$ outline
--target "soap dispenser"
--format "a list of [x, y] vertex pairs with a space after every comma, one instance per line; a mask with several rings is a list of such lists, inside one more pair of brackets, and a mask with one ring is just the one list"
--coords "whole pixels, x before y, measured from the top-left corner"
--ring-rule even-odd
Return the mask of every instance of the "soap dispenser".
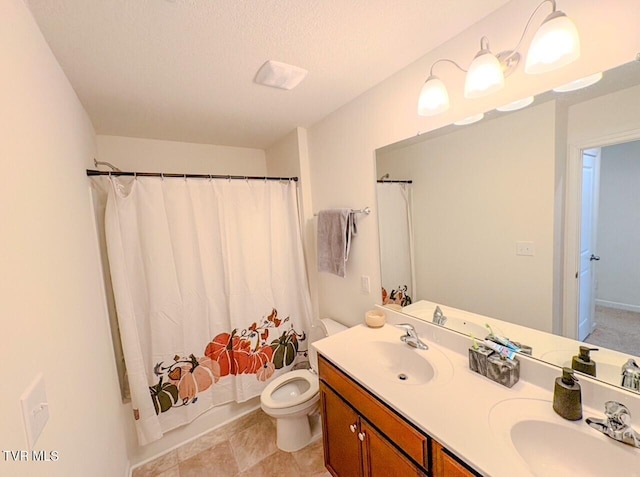
[[584, 346], [579, 346], [579, 355], [573, 356], [572, 363], [572, 369], [596, 377], [596, 363], [590, 357], [590, 352], [599, 350], [596, 348], [591, 348]]
[[555, 379], [555, 385], [553, 403], [553, 408], [555, 412], [565, 419], [574, 421], [582, 418], [581, 388], [574, 375], [574, 370], [565, 366], [562, 370], [562, 376]]

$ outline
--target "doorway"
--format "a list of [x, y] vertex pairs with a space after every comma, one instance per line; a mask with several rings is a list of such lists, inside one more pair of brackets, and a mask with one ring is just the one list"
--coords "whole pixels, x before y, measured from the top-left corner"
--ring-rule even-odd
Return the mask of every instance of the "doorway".
[[579, 340], [635, 355], [639, 355], [640, 331], [640, 250], [640, 141], [635, 140], [596, 148], [585, 149], [582, 154], [582, 183], [580, 217], [580, 255], [578, 279], [578, 315], [577, 332]]

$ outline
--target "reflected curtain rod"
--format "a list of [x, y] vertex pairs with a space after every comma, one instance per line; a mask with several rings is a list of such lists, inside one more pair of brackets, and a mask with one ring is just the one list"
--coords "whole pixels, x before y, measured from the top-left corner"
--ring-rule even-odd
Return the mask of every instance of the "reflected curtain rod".
[[169, 173], [141, 172], [105, 171], [86, 169], [87, 176], [122, 176], [145, 177], [181, 178], [219, 179], [234, 180], [253, 180], [276, 181], [298, 181], [298, 177], [280, 177], [258, 176], [221, 175], [213, 174], [191, 174]]
[[378, 183], [403, 183], [412, 184], [412, 180], [395, 180], [387, 179], [383, 179], [381, 180], [377, 180]]

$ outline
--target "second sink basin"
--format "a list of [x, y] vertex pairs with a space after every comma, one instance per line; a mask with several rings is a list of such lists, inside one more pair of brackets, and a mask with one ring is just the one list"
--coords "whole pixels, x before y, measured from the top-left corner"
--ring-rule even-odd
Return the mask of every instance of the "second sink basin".
[[[490, 426], [507, 447], [514, 448], [533, 476], [570, 476], [575, 475], [588, 476], [623, 475], [629, 477], [640, 476], [638, 465], [640, 453], [637, 449], [615, 441], [589, 427], [584, 421], [567, 421], [554, 412], [550, 401], [530, 399], [509, 399], [496, 404], [492, 409], [489, 416]], [[583, 415], [601, 417], [601, 413], [588, 411]]]

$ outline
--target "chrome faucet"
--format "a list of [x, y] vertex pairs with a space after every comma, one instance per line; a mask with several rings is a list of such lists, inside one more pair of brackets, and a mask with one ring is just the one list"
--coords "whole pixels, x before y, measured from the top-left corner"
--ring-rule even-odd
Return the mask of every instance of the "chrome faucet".
[[640, 434], [635, 431], [630, 425], [631, 421], [631, 416], [627, 407], [620, 403], [615, 401], [609, 401], [605, 403], [605, 413], [606, 419], [587, 418], [586, 421], [588, 425], [601, 432], [613, 439], [635, 447], [640, 449]]
[[622, 378], [621, 385], [626, 388], [627, 388], [636, 392], [640, 392], [640, 368], [637, 364], [634, 359], [628, 359], [628, 361], [623, 365], [622, 370]]
[[402, 341], [415, 348], [422, 350], [428, 350], [428, 345], [421, 341], [416, 332], [415, 329], [411, 324], [404, 323], [395, 325], [397, 327], [404, 330], [406, 334], [400, 337]]
[[432, 322], [439, 325], [443, 326], [446, 322], [447, 318], [443, 313], [439, 306], [436, 306], [435, 310], [434, 311]]

